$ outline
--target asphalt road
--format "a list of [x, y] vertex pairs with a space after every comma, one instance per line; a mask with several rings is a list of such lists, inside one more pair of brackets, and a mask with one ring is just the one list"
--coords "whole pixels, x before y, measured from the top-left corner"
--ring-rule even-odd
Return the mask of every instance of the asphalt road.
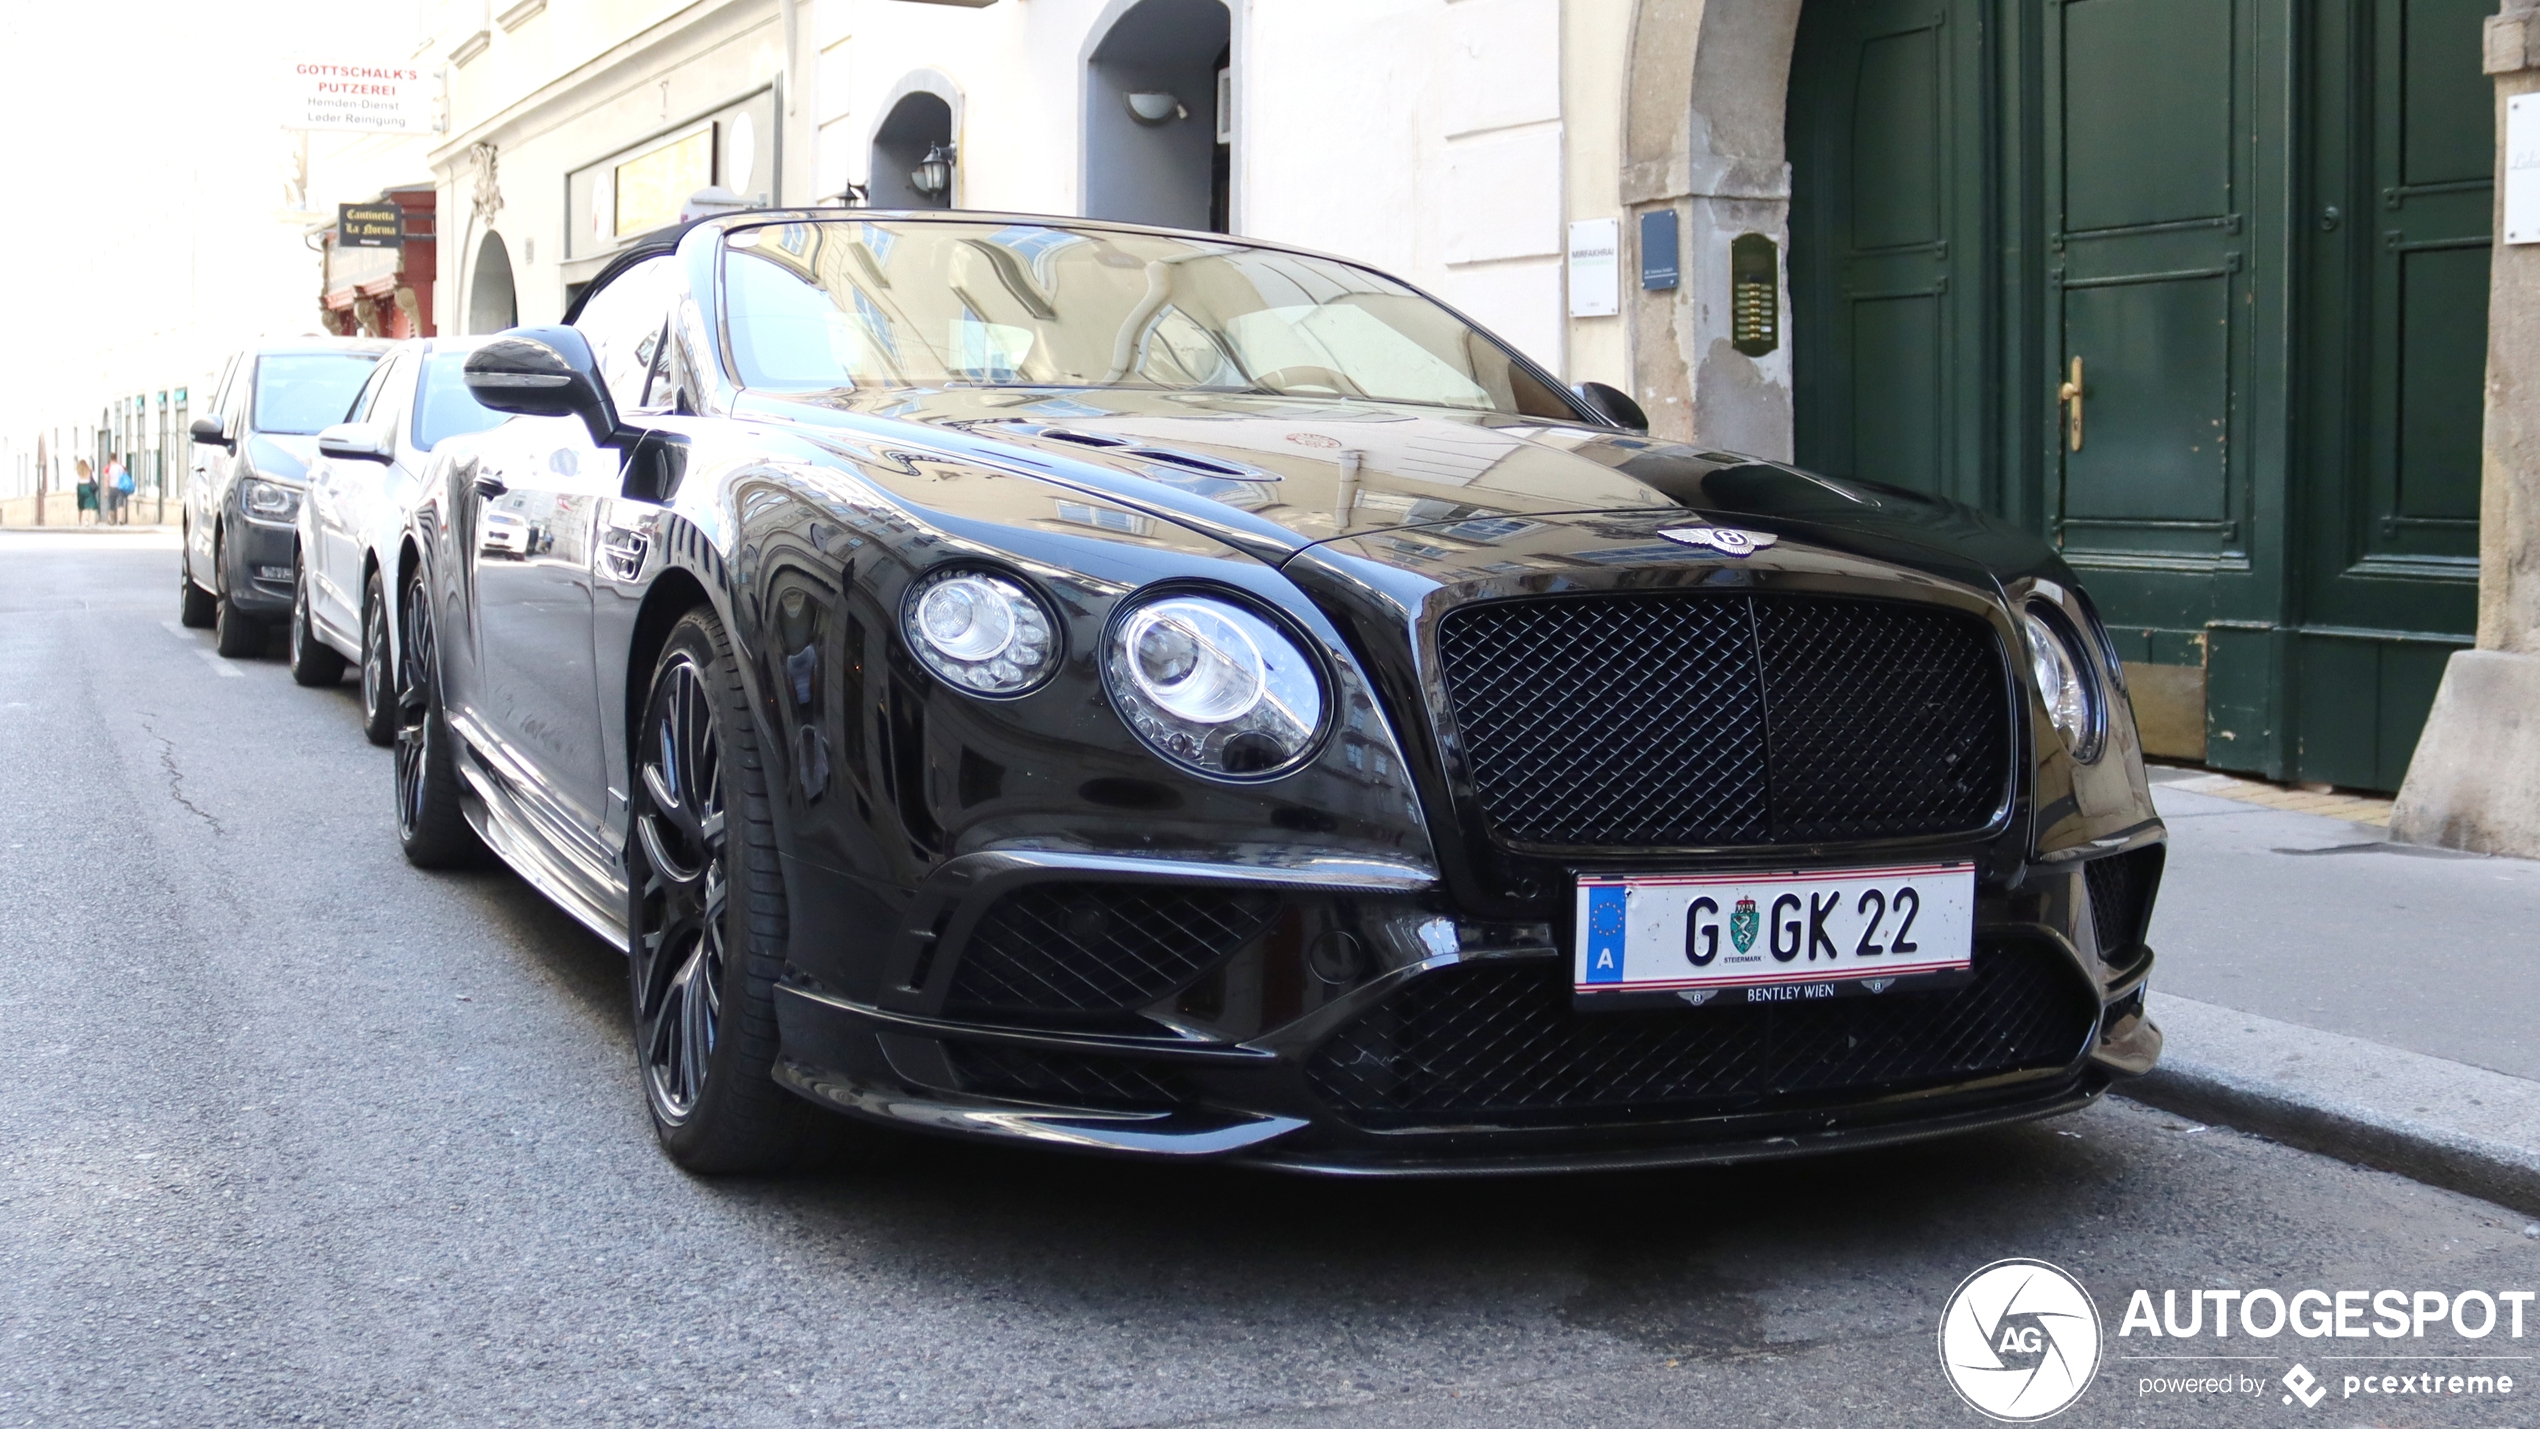
[[[1751, 1425], [1981, 1424], [1942, 1378], [1934, 1327], [1960, 1279], [2002, 1256], [2050, 1259], [2086, 1283], [2108, 1328], [2099, 1380], [2057, 1424], [2531, 1424], [2540, 1360], [2480, 1362], [2524, 1381], [2505, 1397], [2280, 1403], [2273, 1379], [2299, 1357], [2328, 1377], [2383, 1368], [2326, 1354], [2531, 1354], [2531, 1338], [2168, 1342], [2114, 1333], [2133, 1288], [2540, 1288], [2540, 1230], [2483, 1203], [2113, 1101], [2057, 1122], [1891, 1152], [1718, 1172], [1464, 1183], [1345, 1184], [916, 1143], [884, 1165], [744, 1183], [690, 1180], [652, 1149], [622, 1029], [621, 961], [504, 872], [430, 877], [403, 865], [389, 829], [389, 758], [359, 739], [352, 690], [301, 691], [276, 660], [223, 668], [174, 618], [173, 549], [0, 534], [0, 1424]], [[2263, 1393], [2145, 1396], [2146, 1376], [2258, 1374]], [[2132, 1359], [2166, 1346], [2262, 1356], [2223, 1364]]]

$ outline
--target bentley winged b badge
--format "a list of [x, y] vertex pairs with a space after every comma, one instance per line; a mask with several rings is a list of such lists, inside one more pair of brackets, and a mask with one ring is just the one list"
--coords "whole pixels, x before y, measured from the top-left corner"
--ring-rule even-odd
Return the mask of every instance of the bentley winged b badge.
[[1682, 544], [1708, 548], [1725, 556], [1741, 558], [1774, 545], [1778, 538], [1773, 534], [1728, 527], [1701, 526], [1661, 530], [1659, 535]]

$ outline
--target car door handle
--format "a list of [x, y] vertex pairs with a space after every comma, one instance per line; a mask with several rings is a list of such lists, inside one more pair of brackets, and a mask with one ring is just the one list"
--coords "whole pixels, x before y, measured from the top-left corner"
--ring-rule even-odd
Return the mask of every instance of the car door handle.
[[474, 479], [473, 488], [479, 496], [490, 500], [507, 494], [508, 490], [507, 484], [498, 476], [490, 474], [480, 474]]

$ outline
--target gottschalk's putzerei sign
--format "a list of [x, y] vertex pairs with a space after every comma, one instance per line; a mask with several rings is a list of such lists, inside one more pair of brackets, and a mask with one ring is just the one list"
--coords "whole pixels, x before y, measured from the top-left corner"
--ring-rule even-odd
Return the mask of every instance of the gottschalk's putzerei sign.
[[407, 64], [378, 64], [332, 60], [297, 60], [286, 64], [284, 127], [293, 129], [407, 133], [433, 132], [436, 127], [437, 109], [428, 79], [420, 68]]

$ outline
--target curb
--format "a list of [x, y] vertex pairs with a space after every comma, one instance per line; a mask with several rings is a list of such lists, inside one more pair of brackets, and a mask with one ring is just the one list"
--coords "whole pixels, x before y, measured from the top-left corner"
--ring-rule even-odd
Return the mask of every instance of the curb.
[[2540, 1214], [2540, 1082], [2156, 992], [2150, 1010], [2164, 1034], [2164, 1058], [2154, 1072], [2111, 1089], [2118, 1096], [2497, 1203], [2526, 1214]]

